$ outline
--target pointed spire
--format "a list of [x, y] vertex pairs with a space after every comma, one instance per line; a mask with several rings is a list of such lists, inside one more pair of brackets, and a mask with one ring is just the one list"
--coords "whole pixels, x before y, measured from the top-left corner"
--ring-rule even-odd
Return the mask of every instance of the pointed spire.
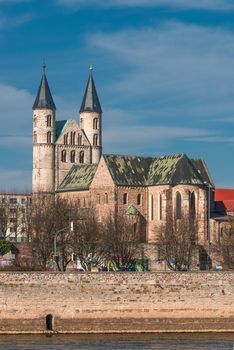
[[80, 113], [85, 112], [93, 112], [102, 113], [102, 111], [101, 107], [97, 93], [94, 82], [92, 74], [92, 70], [93, 70], [92, 66], [90, 66], [90, 73], [84, 96], [83, 99], [80, 110]]
[[51, 109], [55, 110], [56, 108], [50, 90], [46, 76], [45, 71], [46, 68], [45, 61], [43, 61], [42, 72], [42, 77], [38, 91], [33, 107], [33, 110], [38, 109]]

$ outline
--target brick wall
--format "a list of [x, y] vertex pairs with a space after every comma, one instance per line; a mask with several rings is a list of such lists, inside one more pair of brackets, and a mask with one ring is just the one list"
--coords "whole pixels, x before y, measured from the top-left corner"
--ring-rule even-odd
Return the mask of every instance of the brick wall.
[[50, 314], [53, 318], [53, 329], [58, 332], [147, 332], [170, 331], [234, 331], [234, 273], [164, 273], [109, 273], [87, 274], [37, 273], [0, 273], [0, 332], [44, 332], [46, 328], [46, 316]]

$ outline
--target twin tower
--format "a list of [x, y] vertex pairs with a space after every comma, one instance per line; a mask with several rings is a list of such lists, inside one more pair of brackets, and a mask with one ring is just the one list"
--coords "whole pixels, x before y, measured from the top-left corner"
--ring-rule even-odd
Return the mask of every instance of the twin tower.
[[92, 74], [92, 69], [90, 69], [90, 74], [80, 110], [80, 123], [78, 124], [76, 120], [72, 119], [56, 121], [56, 108], [48, 83], [45, 72], [45, 66], [44, 64], [42, 77], [39, 88], [33, 107], [33, 163], [32, 186], [32, 192], [37, 193], [41, 192], [48, 193], [54, 193], [73, 165], [98, 163], [102, 153], [102, 111], [95, 86]]

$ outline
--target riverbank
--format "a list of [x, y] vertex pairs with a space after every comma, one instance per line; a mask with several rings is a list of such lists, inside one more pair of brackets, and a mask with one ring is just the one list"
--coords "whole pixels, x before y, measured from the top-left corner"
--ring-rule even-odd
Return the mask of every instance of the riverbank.
[[0, 273], [0, 334], [7, 334], [32, 334], [49, 332], [62, 333], [143, 333], [190, 332], [234, 332], [234, 273], [223, 272], [195, 273], [174, 273], [170, 272], [146, 273], [96, 273], [91, 274], [57, 273]]

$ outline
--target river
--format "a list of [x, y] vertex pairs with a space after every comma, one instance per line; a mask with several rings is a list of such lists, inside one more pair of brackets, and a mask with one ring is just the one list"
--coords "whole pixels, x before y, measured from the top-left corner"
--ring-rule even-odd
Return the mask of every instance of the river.
[[0, 336], [0, 350], [100, 350], [98, 349], [107, 350], [163, 350], [234, 350], [233, 340], [234, 338], [234, 334], [215, 334], [163, 334], [159, 335], [153, 334], [140, 335], [136, 334], [114, 335], [55, 335], [51, 336], [41, 335], [14, 335]]

